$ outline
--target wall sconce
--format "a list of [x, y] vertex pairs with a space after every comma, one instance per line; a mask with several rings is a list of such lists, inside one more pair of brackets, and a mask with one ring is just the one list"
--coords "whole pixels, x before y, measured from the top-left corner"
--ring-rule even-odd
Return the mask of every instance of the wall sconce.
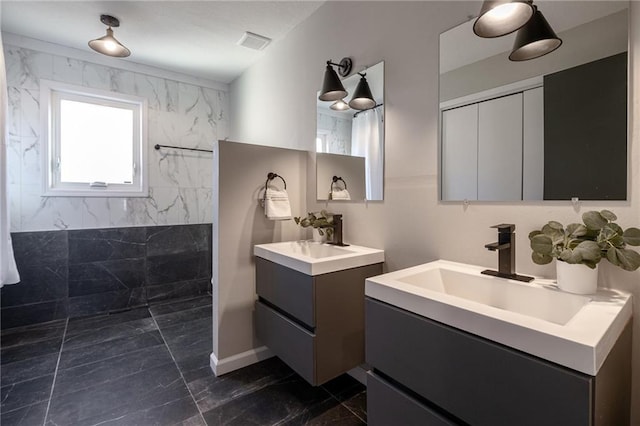
[[112, 27], [119, 27], [120, 24], [118, 19], [112, 16], [103, 14], [100, 17], [101, 22], [107, 26], [106, 35], [100, 38], [92, 40], [88, 42], [89, 47], [98, 52], [105, 55], [115, 57], [127, 57], [131, 54], [130, 50], [120, 43], [113, 35]]
[[523, 61], [537, 58], [547, 54], [559, 48], [562, 43], [562, 41], [556, 34], [542, 14], [534, 4], [534, 14], [530, 20], [518, 31], [513, 49], [509, 56], [510, 61]]
[[321, 93], [318, 100], [327, 101], [336, 101], [342, 99], [348, 95], [341, 81], [333, 67], [334, 66], [338, 66], [338, 71], [343, 78], [351, 72], [352, 66], [352, 59], [346, 57], [341, 60], [339, 64], [334, 63], [330, 60], [327, 62]]
[[343, 99], [339, 99], [330, 106], [330, 109], [338, 111], [344, 111], [349, 109], [349, 105], [346, 103], [345, 103]]
[[349, 104], [350, 107], [357, 110], [364, 110], [372, 108], [376, 105], [376, 103], [373, 97], [368, 83], [365, 77], [367, 73], [358, 73], [361, 77], [353, 96]]
[[473, 26], [474, 33], [480, 37], [489, 38], [499, 37], [514, 32], [526, 24], [534, 14], [534, 10], [532, 4], [532, 0], [484, 0], [480, 13]]

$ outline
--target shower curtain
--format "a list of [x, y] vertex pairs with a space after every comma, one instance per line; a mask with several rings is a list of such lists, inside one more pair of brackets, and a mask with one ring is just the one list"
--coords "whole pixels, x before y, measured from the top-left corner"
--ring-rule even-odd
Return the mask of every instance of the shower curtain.
[[379, 178], [384, 174], [384, 137], [383, 116], [381, 108], [376, 108], [361, 112], [353, 119], [352, 126], [352, 155], [366, 157], [365, 164], [366, 200], [381, 200], [383, 197], [383, 179]]
[[[7, 189], [7, 154], [6, 152], [8, 143], [7, 114], [8, 109], [6, 73], [4, 55], [3, 49], [0, 49], [0, 142], [0, 287], [6, 284], [14, 284], [19, 282], [20, 280], [14, 257], [9, 226], [10, 222], [9, 217], [9, 210]], [[3, 46], [1, 32], [0, 34], [0, 47]]]

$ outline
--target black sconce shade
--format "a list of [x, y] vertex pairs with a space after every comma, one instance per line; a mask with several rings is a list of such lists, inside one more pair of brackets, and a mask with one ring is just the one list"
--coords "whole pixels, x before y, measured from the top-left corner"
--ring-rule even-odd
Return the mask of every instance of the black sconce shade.
[[376, 104], [367, 81], [365, 77], [367, 74], [359, 74], [361, 78], [358, 84], [351, 100], [349, 104], [350, 107], [357, 110], [365, 110], [371, 108], [373, 108]]
[[493, 38], [502, 36], [516, 31], [528, 22], [534, 13], [534, 11], [531, 0], [484, 0], [480, 13], [473, 26], [473, 30], [476, 35], [486, 38]]
[[341, 81], [333, 67], [334, 65], [339, 67], [338, 68], [340, 75], [344, 77], [350, 73], [352, 68], [352, 59], [346, 57], [341, 60], [339, 64], [335, 64], [330, 59], [327, 63], [323, 81], [322, 89], [319, 98], [322, 101], [336, 101], [342, 99], [348, 95], [348, 94], [341, 82]]
[[540, 57], [549, 53], [557, 49], [562, 44], [562, 40], [558, 37], [540, 11], [534, 6], [535, 13], [528, 23], [519, 30], [517, 34], [513, 49], [508, 58], [512, 61], [524, 61]]

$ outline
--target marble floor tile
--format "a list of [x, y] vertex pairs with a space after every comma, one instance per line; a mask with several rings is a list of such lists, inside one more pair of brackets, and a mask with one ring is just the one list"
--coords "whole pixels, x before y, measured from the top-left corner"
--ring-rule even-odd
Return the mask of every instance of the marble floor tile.
[[161, 406], [173, 401], [189, 397], [189, 393], [175, 365], [161, 365], [109, 382], [57, 396], [55, 390], [52, 398], [47, 421], [57, 425], [68, 425], [85, 424], [85, 419], [94, 418], [100, 418], [106, 420], [123, 416], [139, 411], [143, 411], [153, 407]]
[[180, 311], [187, 310], [204, 306], [211, 306], [212, 302], [212, 297], [209, 295], [205, 295], [194, 298], [183, 299], [168, 301], [152, 304], [149, 308], [150, 312], [155, 316], [153, 317], [169, 314]]
[[211, 352], [213, 347], [212, 336], [213, 331], [211, 317], [187, 322], [177, 325], [161, 329], [161, 333], [171, 352], [175, 360], [179, 362], [198, 354], [206, 355], [208, 357]]
[[50, 375], [44, 376], [29, 380], [0, 387], [1, 401], [0, 409], [2, 412], [15, 410], [38, 402], [45, 401], [49, 398], [54, 376]]
[[356, 395], [344, 401], [342, 404], [359, 418], [365, 422], [367, 421], [366, 404], [366, 391], [362, 391]]
[[347, 374], [343, 374], [322, 385], [323, 388], [341, 402], [345, 401], [366, 390], [366, 387], [356, 379]]
[[44, 401], [39, 403], [27, 406], [11, 411], [2, 410], [0, 417], [0, 423], [4, 426], [27, 426], [42, 425], [44, 422], [48, 402]]
[[42, 376], [54, 374], [59, 355], [57, 352], [52, 353], [36, 357], [27, 358], [19, 361], [3, 364], [1, 368], [0, 381], [1, 386], [5, 386], [11, 384], [33, 379]]
[[211, 304], [190, 309], [182, 310], [158, 316], [154, 315], [158, 327], [162, 330], [165, 328], [181, 324], [188, 321], [203, 319], [211, 320], [212, 312]]
[[307, 413], [319, 405], [339, 405], [337, 401], [322, 388], [311, 386], [299, 376], [295, 375], [283, 380], [266, 386], [258, 391], [236, 398], [202, 414], [209, 425], [270, 425], [281, 424], [293, 421], [297, 418], [306, 417]]
[[69, 320], [69, 324], [67, 330], [67, 336], [71, 336], [88, 331], [94, 331], [101, 328], [115, 325], [141, 319], [150, 318], [151, 316], [147, 308], [139, 308], [117, 313], [109, 314], [103, 314], [78, 318], [73, 318]]
[[49, 322], [43, 323], [20, 327], [17, 327], [3, 330], [0, 339], [0, 343], [4, 349], [13, 346], [27, 344], [55, 338], [62, 337], [65, 328], [66, 320], [56, 320]]
[[[355, 415], [348, 409], [344, 406], [333, 401], [327, 401], [327, 403], [318, 405], [299, 416], [284, 424], [286, 426], [294, 426], [298, 425], [313, 426], [356, 426], [367, 425], [364, 421]], [[328, 405], [330, 408], [326, 408]]]
[[158, 366], [170, 364], [174, 368], [172, 358], [164, 345], [158, 345], [103, 360], [66, 369], [59, 370], [57, 375], [55, 384], [54, 397], [86, 388], [100, 385], [120, 379]]
[[145, 319], [134, 320], [99, 328], [94, 330], [87, 330], [79, 333], [66, 336], [64, 343], [65, 350], [68, 349], [92, 345], [103, 342], [146, 333], [157, 329], [156, 325], [152, 318], [143, 318]]
[[65, 347], [61, 354], [59, 369], [65, 369], [115, 357], [146, 348], [160, 345], [164, 347], [164, 342], [159, 332], [156, 330], [145, 333], [106, 341], [92, 345], [73, 348]]
[[14, 362], [20, 361], [31, 358], [59, 352], [62, 342], [62, 336], [37, 342], [7, 347], [2, 346], [0, 353], [0, 360], [3, 365]]

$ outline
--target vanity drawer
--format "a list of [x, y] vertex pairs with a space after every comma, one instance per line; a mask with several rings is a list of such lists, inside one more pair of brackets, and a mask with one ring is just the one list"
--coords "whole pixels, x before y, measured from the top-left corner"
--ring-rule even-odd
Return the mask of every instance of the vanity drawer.
[[256, 256], [256, 291], [259, 296], [304, 323], [313, 328], [316, 324], [314, 304], [314, 277], [302, 273]]
[[414, 398], [401, 391], [378, 376], [370, 372], [367, 377], [367, 400], [368, 424], [372, 426], [402, 425], [409, 426], [453, 426], [458, 424], [447, 419], [429, 408]]
[[274, 310], [261, 302], [256, 300], [255, 323], [257, 338], [301, 376], [311, 383], [315, 383], [315, 335], [309, 332]]
[[474, 425], [593, 425], [590, 397], [593, 391], [593, 378], [522, 353], [456, 329], [372, 299], [366, 298], [366, 360], [374, 369], [392, 378], [422, 397], [465, 422]]

